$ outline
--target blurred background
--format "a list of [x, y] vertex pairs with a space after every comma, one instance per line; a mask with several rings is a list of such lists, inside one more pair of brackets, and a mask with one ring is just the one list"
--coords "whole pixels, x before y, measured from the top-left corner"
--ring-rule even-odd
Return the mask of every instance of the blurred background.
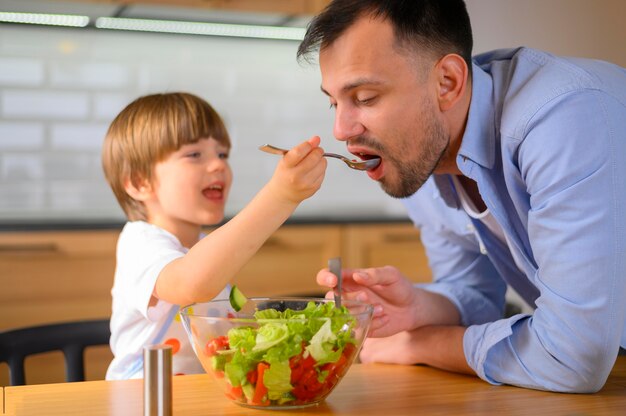
[[[256, 150], [263, 142], [289, 147], [313, 135], [321, 135], [325, 149], [346, 154], [344, 146], [332, 138], [333, 112], [319, 89], [320, 77], [317, 65], [300, 65], [294, 55], [310, 16], [328, 2], [316, 0], [146, 1], [85, 1], [0, 0], [4, 23], [0, 23], [0, 221], [3, 225], [64, 222], [93, 224], [123, 222], [122, 213], [104, 180], [100, 164], [101, 143], [109, 123], [124, 106], [140, 95], [168, 91], [190, 91], [208, 100], [224, 118], [234, 141], [231, 161], [236, 180], [226, 209], [229, 217], [241, 209], [270, 177], [277, 159]], [[626, 2], [619, 0], [471, 0], [467, 2], [475, 33], [475, 52], [522, 45], [545, 49], [555, 53], [605, 59], [626, 66], [625, 28]], [[405, 218], [399, 202], [385, 196], [363, 173], [349, 170], [338, 161], [330, 161], [327, 178], [320, 192], [297, 209], [296, 218]], [[290, 29], [293, 41], [247, 37], [194, 35], [97, 28], [99, 18], [115, 17], [247, 25]], [[86, 28], [10, 23], [11, 12], [60, 14], [90, 17]]]
[[[84, 0], [80, 1], [0, 0], [0, 331], [21, 326], [88, 319], [109, 319], [116, 243], [124, 217], [104, 179], [100, 161], [101, 143], [110, 122], [128, 103], [140, 95], [171, 91], [190, 91], [208, 100], [224, 118], [234, 143], [231, 160], [235, 179], [227, 207], [227, 217], [237, 214], [271, 176], [278, 158], [256, 150], [264, 142], [287, 147], [319, 134], [326, 150], [346, 154], [344, 146], [332, 138], [333, 112], [321, 91], [318, 65], [300, 65], [296, 60], [297, 47], [311, 16], [323, 8], [329, 0]], [[376, 267], [391, 264], [416, 283], [431, 280], [429, 265], [418, 235], [399, 202], [386, 196], [364, 173], [351, 170], [338, 161], [330, 160], [325, 182], [318, 193], [300, 206], [291, 220], [277, 231], [238, 275], [234, 282], [249, 296], [320, 294], [314, 278], [330, 257], [342, 256], [344, 267]], [[467, 0], [474, 29], [476, 53], [498, 48], [529, 46], [559, 54], [605, 59], [626, 67], [626, 0]], [[55, 352], [26, 359], [27, 384], [63, 381], [62, 354]], [[87, 353], [86, 379], [102, 379], [112, 355], [108, 345]], [[533, 311], [513, 291], [508, 291], [509, 313]], [[8, 383], [8, 367], [0, 362], [0, 387]]]

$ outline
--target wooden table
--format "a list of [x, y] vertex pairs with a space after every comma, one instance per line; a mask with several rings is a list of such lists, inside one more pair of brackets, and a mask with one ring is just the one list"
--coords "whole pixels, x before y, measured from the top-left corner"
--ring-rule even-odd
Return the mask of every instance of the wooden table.
[[[543, 392], [507, 386], [493, 386], [475, 377], [453, 374], [422, 366], [400, 366], [376, 364], [371, 365], [355, 364], [333, 393], [319, 406], [289, 411], [271, 412], [277, 416], [310, 414], [317, 415], [384, 415], [388, 416], [409, 415], [478, 415], [486, 414], [527, 415], [609, 415], [626, 414], [626, 356], [620, 356], [604, 388], [597, 394], [564, 394]], [[123, 416], [142, 415], [142, 380], [97, 381], [9, 387], [4, 388], [5, 411], [9, 415], [23, 416], [38, 415], [86, 415], [90, 416], [107, 415]], [[211, 376], [205, 374], [174, 377], [173, 386], [174, 415], [261, 415], [269, 412], [243, 408], [226, 400]]]

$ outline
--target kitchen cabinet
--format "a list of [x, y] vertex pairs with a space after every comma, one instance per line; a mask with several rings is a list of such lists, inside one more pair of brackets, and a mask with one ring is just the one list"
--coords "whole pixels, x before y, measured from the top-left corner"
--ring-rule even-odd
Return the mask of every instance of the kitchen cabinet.
[[0, 329], [4, 328], [77, 319], [107, 317], [111, 312], [110, 292], [115, 264], [115, 251], [118, 231], [108, 230], [83, 231], [25, 232], [0, 233], [0, 320]]
[[[95, 231], [13, 232], [0, 233], [0, 314], [0, 330], [16, 327], [71, 320], [108, 317], [111, 310], [110, 292], [115, 264], [115, 248], [118, 232], [110, 230]], [[28, 357], [25, 362], [28, 383], [35, 384], [63, 381], [63, 357], [61, 351]], [[90, 347], [86, 351], [86, 376], [87, 380], [103, 378], [112, 355], [108, 346]], [[0, 366], [0, 385], [8, 385], [8, 366], [2, 362]]]
[[318, 271], [322, 268], [327, 267], [327, 259], [341, 255], [341, 244], [342, 226], [334, 225], [286, 225], [277, 231], [263, 246], [238, 274], [234, 281], [247, 296], [266, 296], [311, 295], [319, 294], [324, 291], [316, 284], [315, 277]]
[[342, 253], [345, 259], [344, 267], [378, 267], [390, 265], [397, 267], [407, 277], [416, 282], [429, 282], [432, 278], [424, 248], [421, 243], [418, 230], [409, 223], [402, 223], [396, 224], [390, 223], [380, 224], [373, 224], [350, 225], [345, 227], [343, 231]]
[[[115, 266], [115, 248], [120, 229], [65, 231], [0, 232], [0, 330], [22, 326], [72, 320], [109, 317], [111, 310], [110, 292]], [[315, 276], [320, 269], [326, 267], [328, 258], [342, 256], [344, 267], [372, 267], [390, 264], [399, 267], [402, 272], [415, 281], [426, 281], [430, 275], [417, 230], [409, 223], [374, 223], [298, 224], [284, 225], [270, 237], [260, 250], [238, 274], [234, 281], [247, 296], [320, 295], [325, 291], [315, 283]], [[29, 384], [47, 383], [63, 381], [62, 354], [58, 352], [31, 357], [26, 360], [26, 371]], [[112, 355], [108, 347], [91, 347], [86, 352], [86, 376], [88, 380], [103, 378]], [[0, 363], [0, 385], [8, 385], [8, 366]]]
[[319, 270], [326, 267], [329, 258], [341, 256], [343, 267], [375, 267], [390, 265], [398, 267], [407, 277], [416, 282], [431, 281], [431, 275], [424, 249], [419, 238], [419, 232], [409, 223], [397, 223], [352, 224], [320, 225], [285, 225], [272, 236], [250, 262], [243, 268], [234, 281], [248, 296], [320, 295], [325, 291], [316, 284], [315, 277]]

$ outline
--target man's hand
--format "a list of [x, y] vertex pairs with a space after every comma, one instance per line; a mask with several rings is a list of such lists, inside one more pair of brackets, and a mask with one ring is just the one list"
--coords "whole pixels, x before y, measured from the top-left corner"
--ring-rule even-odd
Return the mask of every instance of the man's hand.
[[403, 331], [388, 337], [382, 338], [367, 338], [364, 342], [360, 355], [360, 359], [362, 363], [385, 363], [411, 365], [419, 363], [419, 339], [414, 335], [417, 331]]
[[424, 364], [446, 370], [468, 374], [475, 374], [474, 370], [467, 364], [463, 348], [463, 340], [465, 328], [458, 326], [423, 326], [414, 330], [401, 332], [385, 338], [369, 338], [365, 340], [359, 357], [363, 363], [385, 363], [410, 365], [415, 364]]
[[[389, 266], [379, 268], [357, 269], [346, 269], [342, 270], [343, 284], [343, 298], [356, 300], [369, 303], [374, 305], [374, 316], [368, 336], [373, 337], [383, 337], [414, 328], [415, 324], [416, 290], [411, 282], [403, 276], [397, 268]], [[326, 269], [322, 269], [317, 276], [317, 283], [333, 289], [337, 284], [337, 277]], [[333, 296], [331, 291], [328, 296]]]
[[[428, 325], [460, 325], [460, 315], [453, 303], [443, 296], [414, 286], [396, 267], [388, 266], [379, 268], [357, 269], [346, 269], [342, 270], [343, 284], [343, 298], [356, 300], [372, 304], [374, 308], [374, 316], [368, 337], [386, 337], [402, 331], [412, 330]], [[337, 278], [326, 269], [322, 269], [317, 276], [317, 284], [333, 289], [337, 284]], [[332, 292], [328, 292], [327, 297], [332, 298]]]

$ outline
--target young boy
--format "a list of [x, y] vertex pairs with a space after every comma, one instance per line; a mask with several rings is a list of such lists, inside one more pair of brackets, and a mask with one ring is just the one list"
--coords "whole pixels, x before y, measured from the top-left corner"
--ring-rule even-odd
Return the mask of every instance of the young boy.
[[225, 202], [232, 182], [232, 173], [228, 163], [230, 140], [222, 119], [206, 101], [187, 93], [169, 93], [144, 96], [129, 104], [112, 122], [105, 139], [102, 159], [105, 176], [128, 219], [118, 239], [115, 279], [112, 291], [111, 346], [114, 358], [107, 372], [107, 379], [139, 378], [143, 376], [143, 346], [167, 342], [173, 346], [173, 374], [202, 373], [203, 369], [197, 360], [178, 317], [179, 306], [228, 296], [228, 283], [274, 231], [288, 218], [301, 201], [311, 196], [320, 188], [326, 169], [319, 137], [314, 137], [290, 150], [279, 162], [272, 178], [240, 213], [207, 236], [201, 234], [201, 226], [220, 223], [223, 219]]

